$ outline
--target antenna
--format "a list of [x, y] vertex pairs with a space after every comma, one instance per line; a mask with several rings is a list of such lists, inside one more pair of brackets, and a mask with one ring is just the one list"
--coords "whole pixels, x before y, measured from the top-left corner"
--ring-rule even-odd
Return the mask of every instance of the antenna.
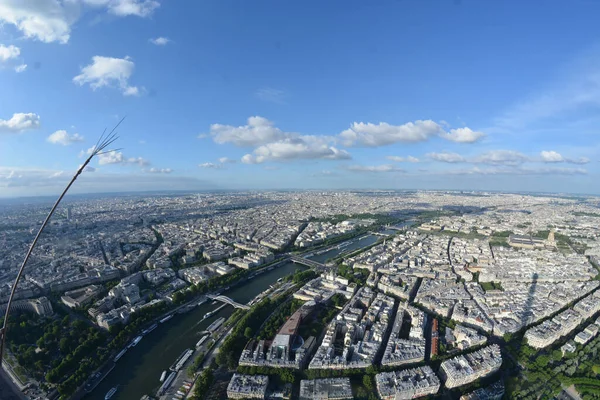
[[105, 137], [106, 129], [105, 129], [93, 148], [93, 150], [85, 162], [81, 165], [59, 197], [46, 217], [29, 248], [29, 249], [20, 267], [12, 287], [5, 314], [2, 328], [0, 328], [0, 363], [3, 358], [6, 337], [7, 333], [8, 319], [15, 292], [26, 265], [36, 245], [38, 240], [49, 221], [65, 195], [80, 175], [95, 156], [117, 151], [119, 149], [106, 149], [118, 139], [116, 130], [126, 117], [124, 117], [117, 123], [109, 133]]

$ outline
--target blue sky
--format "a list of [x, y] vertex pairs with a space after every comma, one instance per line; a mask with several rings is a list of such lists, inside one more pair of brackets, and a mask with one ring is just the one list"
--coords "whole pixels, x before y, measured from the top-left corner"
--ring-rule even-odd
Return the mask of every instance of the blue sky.
[[103, 131], [124, 118], [117, 147], [124, 149], [94, 160], [72, 192], [223, 189], [354, 188], [521, 190], [599, 194], [600, 118], [600, 3], [594, 1], [540, 2], [412, 1], [377, 2], [341, 1], [252, 1], [80, 0], [0, 0], [0, 197], [56, 194]]

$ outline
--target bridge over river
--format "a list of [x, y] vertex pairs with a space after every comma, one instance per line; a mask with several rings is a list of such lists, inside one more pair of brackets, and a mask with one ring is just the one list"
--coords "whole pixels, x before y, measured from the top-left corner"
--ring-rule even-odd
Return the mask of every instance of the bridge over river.
[[239, 303], [226, 296], [222, 295], [218, 295], [218, 296], [210, 294], [206, 296], [213, 300], [219, 301], [233, 306], [233, 307], [246, 310], [250, 309], [251, 308], [247, 305]]

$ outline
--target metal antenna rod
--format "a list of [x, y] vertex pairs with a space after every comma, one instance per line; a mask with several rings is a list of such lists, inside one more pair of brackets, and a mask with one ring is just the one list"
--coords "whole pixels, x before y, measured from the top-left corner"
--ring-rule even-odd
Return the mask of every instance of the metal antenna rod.
[[0, 328], [0, 365], [3, 358], [5, 344], [7, 332], [8, 320], [9, 315], [16, 289], [23, 273], [26, 265], [43, 231], [50, 220], [53, 214], [68, 191], [79, 176], [95, 156], [110, 152], [115, 150], [104, 150], [115, 141], [118, 137], [115, 131], [125, 118], [122, 118], [109, 133], [105, 138], [105, 130], [94, 147], [92, 152], [83, 164], [79, 168], [57, 200], [42, 224], [29, 248], [29, 249], [20, 267], [17, 275], [12, 287], [5, 314], [2, 328]]

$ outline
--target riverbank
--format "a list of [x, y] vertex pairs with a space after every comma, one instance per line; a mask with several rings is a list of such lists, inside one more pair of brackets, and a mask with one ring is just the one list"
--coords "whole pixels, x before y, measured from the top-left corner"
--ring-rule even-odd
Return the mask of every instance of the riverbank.
[[[112, 400], [137, 400], [145, 394], [155, 393], [160, 385], [159, 378], [163, 370], [167, 370], [176, 358], [187, 348], [193, 348], [200, 338], [200, 332], [205, 331], [212, 322], [222, 317], [228, 318], [233, 312], [234, 308], [230, 306], [224, 308], [209, 318], [202, 320], [204, 315], [220, 307], [222, 303], [214, 304], [209, 301], [195, 308], [184, 314], [175, 314], [173, 318], [164, 324], [160, 324], [155, 330], [146, 335], [138, 345], [128, 351], [117, 363], [114, 370], [102, 381], [94, 391], [84, 398], [92, 400], [103, 400], [106, 392], [116, 385], [120, 385], [119, 390], [114, 396]], [[296, 270], [304, 270], [306, 267], [288, 262], [280, 266], [261, 273], [253, 277], [250, 283], [233, 287], [221, 293], [240, 303], [246, 304], [253, 298], [267, 289], [279, 279], [291, 274]]]

